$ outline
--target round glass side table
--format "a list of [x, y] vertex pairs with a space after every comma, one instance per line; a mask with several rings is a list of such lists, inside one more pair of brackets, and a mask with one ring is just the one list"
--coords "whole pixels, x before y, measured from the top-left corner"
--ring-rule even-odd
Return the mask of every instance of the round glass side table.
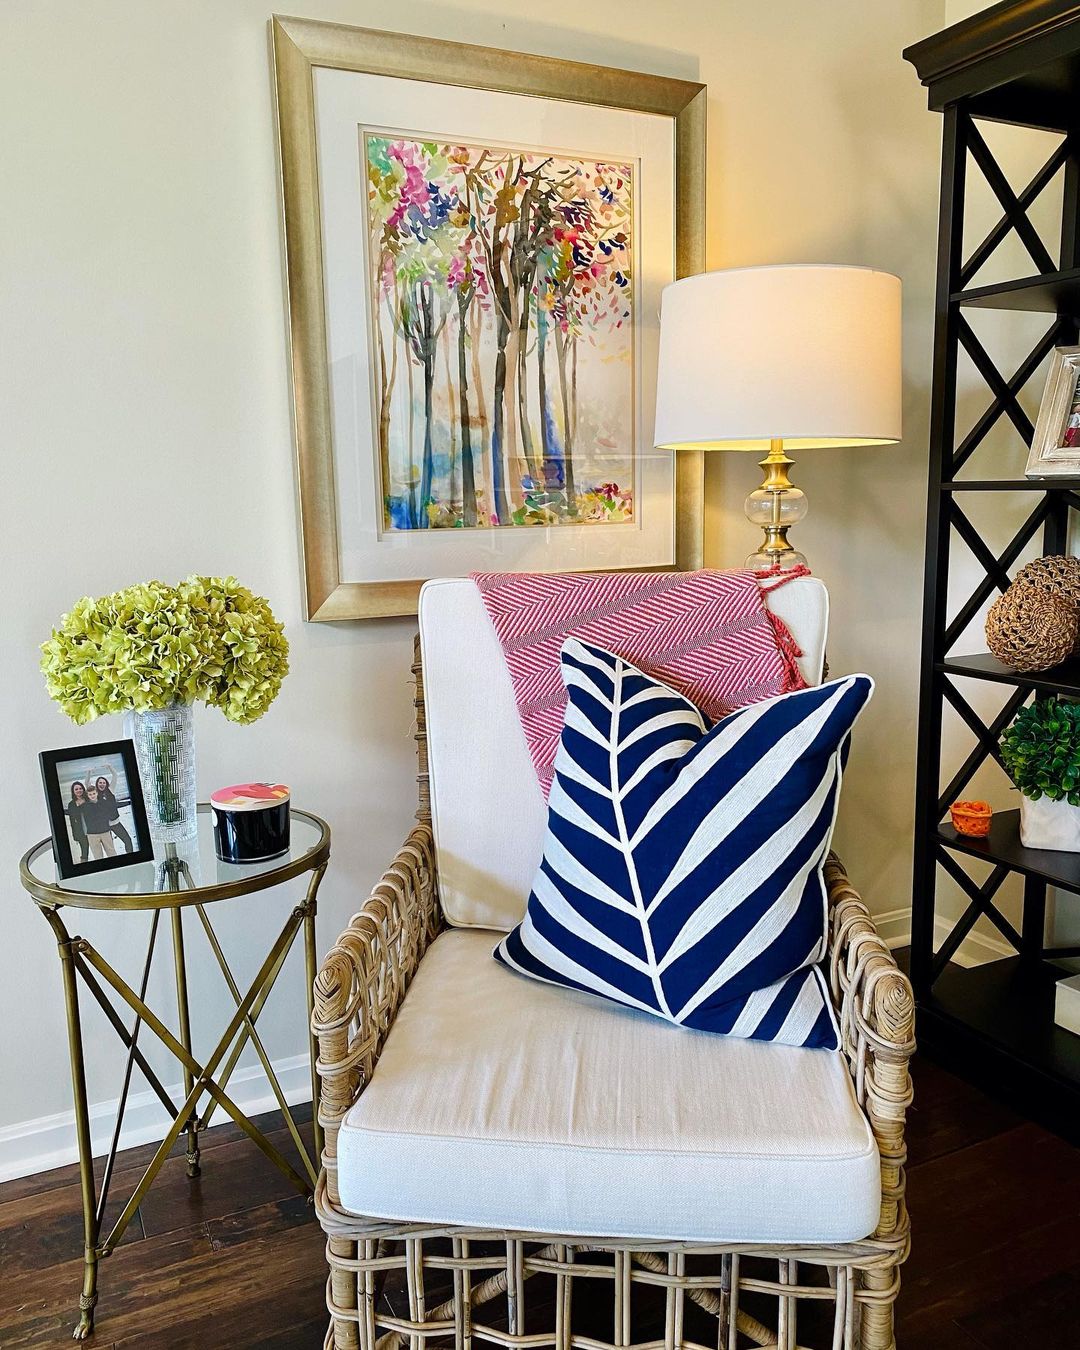
[[[50, 839], [38, 843], [22, 857], [19, 877], [56, 936], [62, 969], [83, 1205], [85, 1265], [76, 1340], [84, 1339], [92, 1333], [99, 1262], [115, 1248], [180, 1135], [186, 1134], [188, 1176], [199, 1175], [199, 1138], [219, 1106], [303, 1194], [313, 1194], [323, 1143], [318, 1118], [317, 1050], [310, 1031], [316, 963], [315, 930], [316, 896], [330, 856], [330, 829], [318, 816], [292, 808], [289, 853], [258, 864], [230, 865], [216, 858], [209, 805], [199, 804], [197, 837], [176, 845], [156, 844], [157, 860], [66, 880], [57, 877]], [[295, 940], [302, 930], [305, 953], [315, 1158], [308, 1153], [255, 1025]], [[310, 873], [305, 899], [291, 910], [252, 983], [243, 993], [233, 975], [206, 908], [213, 903], [268, 889]], [[80, 984], [92, 997], [128, 1052], [110, 1145], [98, 1187], [93, 1162], [80, 1010]], [[137, 1067], [170, 1116], [172, 1124], [115, 1223], [106, 1234], [104, 1218], [133, 1071]], [[200, 1060], [192, 1052], [184, 926], [184, 915], [201, 926], [236, 1009], [214, 1048]], [[63, 910], [149, 911], [148, 942], [138, 988], [133, 988], [86, 938], [70, 934]], [[246, 1044], [251, 1044], [260, 1060], [298, 1153], [299, 1171], [233, 1102], [226, 1089]], [[170, 917], [178, 1034], [145, 1002], [162, 914]], [[138, 1045], [144, 1025], [182, 1066], [184, 1101], [176, 1103]], [[130, 1009], [134, 1017], [128, 1025], [108, 991]]]

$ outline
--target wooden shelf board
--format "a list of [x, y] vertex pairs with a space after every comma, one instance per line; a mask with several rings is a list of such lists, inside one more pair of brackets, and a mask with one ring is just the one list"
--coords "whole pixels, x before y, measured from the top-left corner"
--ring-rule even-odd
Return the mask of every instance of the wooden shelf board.
[[940, 484], [941, 490], [946, 492], [1021, 491], [1080, 491], [1080, 477], [1033, 478], [999, 479], [947, 480]]
[[1080, 658], [1074, 657], [1063, 663], [1046, 671], [1026, 673], [1016, 671], [988, 653], [949, 657], [937, 663], [937, 669], [947, 675], [981, 679], [1048, 692], [1080, 697]]
[[937, 835], [941, 843], [952, 850], [992, 863], [1003, 863], [1011, 869], [1072, 891], [1080, 892], [1080, 854], [1061, 851], [1025, 848], [1020, 842], [1019, 827], [1019, 810], [994, 813], [989, 835], [982, 839], [959, 835], [949, 823], [939, 825]]
[[952, 303], [966, 307], [1014, 310], [1069, 315], [1080, 315], [1080, 267], [1060, 272], [1050, 273], [955, 292], [950, 296]]

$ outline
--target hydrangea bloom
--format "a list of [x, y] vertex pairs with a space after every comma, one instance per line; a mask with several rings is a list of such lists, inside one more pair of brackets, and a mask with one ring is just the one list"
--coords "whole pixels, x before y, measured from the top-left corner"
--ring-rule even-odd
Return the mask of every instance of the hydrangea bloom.
[[74, 722], [82, 725], [104, 714], [162, 709], [178, 702], [202, 701], [221, 710], [229, 720], [245, 724], [261, 717], [275, 697], [288, 670], [288, 641], [267, 602], [231, 578], [191, 577], [175, 587], [153, 580], [96, 599], [80, 598], [42, 646], [41, 667], [48, 693]]

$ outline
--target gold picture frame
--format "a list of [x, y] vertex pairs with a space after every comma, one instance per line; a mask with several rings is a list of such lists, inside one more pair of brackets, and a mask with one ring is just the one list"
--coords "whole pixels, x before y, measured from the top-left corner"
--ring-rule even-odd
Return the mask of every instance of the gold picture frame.
[[[318, 155], [316, 137], [314, 72], [326, 68], [577, 103], [671, 118], [673, 136], [675, 276], [703, 271], [706, 86], [693, 82], [459, 43], [277, 15], [271, 21], [285, 242], [287, 299], [296, 455], [307, 619], [327, 621], [414, 614], [422, 579], [343, 581], [340, 566]], [[675, 462], [675, 569], [691, 569], [703, 565], [703, 455], [699, 452], [682, 452]]]

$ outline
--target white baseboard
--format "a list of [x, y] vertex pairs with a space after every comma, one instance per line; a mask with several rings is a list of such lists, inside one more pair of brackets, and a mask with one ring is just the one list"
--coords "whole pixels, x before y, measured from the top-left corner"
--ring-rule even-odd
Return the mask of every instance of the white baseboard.
[[[52, 1169], [78, 1160], [73, 1110], [21, 1122], [0, 1128], [0, 1182]], [[123, 1149], [163, 1139], [171, 1122], [157, 1096], [150, 1090], [130, 1093], [119, 1145]], [[236, 1070], [229, 1082], [229, 1095], [239, 1109], [249, 1116], [276, 1109], [278, 1103], [260, 1065]], [[288, 1105], [311, 1101], [311, 1086], [308, 1056], [301, 1054], [272, 1064]], [[90, 1105], [90, 1126], [94, 1156], [106, 1155], [112, 1138], [117, 1102], [116, 1098]], [[184, 1095], [180, 1085], [169, 1087], [170, 1096], [179, 1104]], [[215, 1123], [228, 1122], [229, 1116], [219, 1107], [215, 1114]]]
[[[1001, 939], [970, 932], [952, 959], [958, 966], [968, 968], [1015, 955], [1014, 949]], [[881, 912], [872, 916], [877, 930], [891, 950], [907, 946], [911, 943], [911, 909], [904, 908]], [[951, 930], [951, 925], [939, 916], [935, 921], [935, 946], [939, 946]]]
[[879, 934], [890, 949], [901, 948], [910, 944], [911, 911], [907, 908], [885, 911], [872, 915], [874, 924]]

